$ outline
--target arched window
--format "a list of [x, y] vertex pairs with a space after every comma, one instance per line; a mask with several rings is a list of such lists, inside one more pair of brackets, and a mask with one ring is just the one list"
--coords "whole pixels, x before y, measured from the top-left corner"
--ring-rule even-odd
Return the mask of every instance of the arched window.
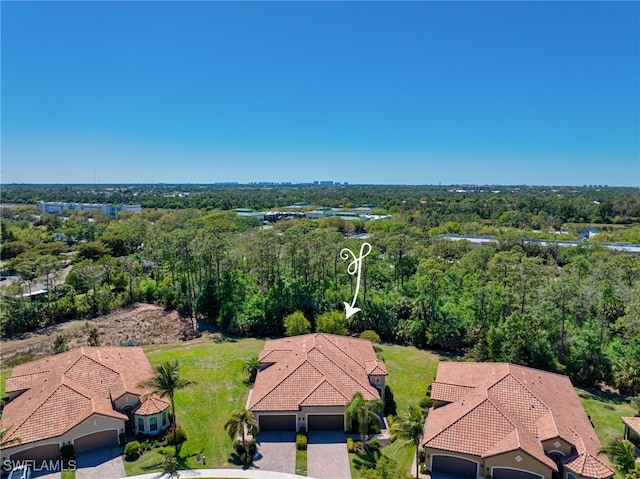
[[567, 475], [567, 479], [577, 479], [576, 476], [575, 477], [572, 473], [568, 473]]
[[138, 419], [138, 429], [140, 432], [144, 432], [145, 428], [144, 427], [144, 419], [140, 417]]
[[154, 431], [158, 430], [158, 421], [157, 417], [154, 416], [150, 418], [150, 431]]

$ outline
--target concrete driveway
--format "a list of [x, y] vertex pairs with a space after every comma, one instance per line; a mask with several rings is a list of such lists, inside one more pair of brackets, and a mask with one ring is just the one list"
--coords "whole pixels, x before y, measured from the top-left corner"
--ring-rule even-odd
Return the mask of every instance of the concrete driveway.
[[343, 432], [337, 431], [310, 431], [308, 435], [307, 464], [307, 472], [309, 476], [319, 479], [351, 479], [348, 454], [346, 443], [346, 436]]
[[126, 476], [122, 457], [123, 447], [114, 447], [104, 448], [76, 455], [76, 479], [118, 479]]
[[253, 462], [253, 468], [265, 471], [271, 471], [284, 473], [295, 474], [295, 458], [296, 454], [295, 443], [295, 433], [286, 431], [273, 431], [271, 432], [262, 432], [256, 436], [257, 441], [259, 442], [256, 455]]

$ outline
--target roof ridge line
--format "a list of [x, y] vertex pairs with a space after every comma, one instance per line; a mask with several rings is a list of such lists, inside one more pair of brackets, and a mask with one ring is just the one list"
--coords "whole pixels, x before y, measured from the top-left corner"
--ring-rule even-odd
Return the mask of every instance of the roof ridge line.
[[[355, 378], [348, 372], [331, 358], [323, 352], [318, 349], [318, 352], [328, 359], [330, 361], [337, 367], [342, 371], [355, 382], [367, 390], [372, 387], [370, 384], [364, 385], [357, 379]], [[364, 366], [354, 360], [355, 363], [364, 368]]]
[[82, 358], [86, 358], [103, 367], [111, 371], [120, 377], [120, 373], [112, 368], [101, 362], [96, 360], [85, 354], [85, 348], [84, 346], [80, 348], [80, 355], [68, 368], [63, 371], [62, 375], [65, 376], [73, 366], [75, 366]]
[[273, 387], [270, 387], [267, 394], [265, 394], [263, 398], [252, 406], [250, 408], [254, 408], [267, 398], [267, 396], [288, 378], [304, 364], [307, 363], [312, 367], [322, 376], [322, 374], [309, 360], [305, 354], [305, 356], [296, 367], [291, 369], [291, 371], [287, 374], [280, 380], [273, 385]]
[[329, 384], [335, 391], [346, 399], [349, 399], [337, 388], [325, 377], [321, 379], [321, 380], [317, 385], [317, 386], [310, 391], [300, 402], [300, 404], [310, 397], [314, 392], [315, 392], [325, 383]]

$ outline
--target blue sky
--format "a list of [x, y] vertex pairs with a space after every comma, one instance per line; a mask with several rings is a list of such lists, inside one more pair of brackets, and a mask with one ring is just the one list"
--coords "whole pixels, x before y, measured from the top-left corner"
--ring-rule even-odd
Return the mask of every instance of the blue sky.
[[2, 2], [1, 129], [2, 183], [93, 183], [94, 175], [99, 183], [156, 182], [283, 181], [302, 182], [325, 180], [386, 184], [449, 184], [459, 183], [640, 186], [640, 2], [118, 2]]

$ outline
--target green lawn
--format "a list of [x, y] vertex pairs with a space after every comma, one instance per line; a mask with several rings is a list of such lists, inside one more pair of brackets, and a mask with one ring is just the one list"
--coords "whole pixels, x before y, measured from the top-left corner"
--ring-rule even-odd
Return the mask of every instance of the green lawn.
[[634, 412], [629, 400], [623, 396], [594, 389], [586, 389], [576, 388], [577, 393], [588, 416], [590, 416], [599, 439], [604, 446], [608, 441], [617, 437], [622, 437], [624, 433], [624, 426], [620, 418], [624, 416], [633, 416]]
[[[386, 383], [392, 390], [397, 406], [398, 412], [406, 410], [409, 405], [417, 405], [419, 401], [425, 394], [427, 387], [434, 379], [439, 358], [433, 353], [412, 347], [386, 344], [381, 346], [381, 353], [389, 373]], [[355, 454], [349, 454], [352, 479], [360, 478], [359, 470], [363, 468], [374, 467], [381, 453], [399, 463], [403, 470], [409, 474], [415, 453], [415, 447], [403, 447], [402, 442], [396, 442], [376, 453], [363, 456]]]
[[[178, 359], [181, 365], [181, 377], [198, 383], [176, 393], [176, 411], [178, 423], [182, 425], [187, 433], [188, 439], [182, 448], [181, 455], [185, 460], [184, 466], [190, 468], [208, 467], [213, 468], [240, 467], [231, 463], [232, 443], [224, 430], [223, 425], [233, 410], [242, 408], [245, 404], [249, 389], [244, 383], [245, 375], [242, 371], [243, 362], [250, 357], [259, 353], [265, 341], [254, 339], [248, 339], [218, 343], [203, 338], [192, 342], [149, 346], [144, 348], [150, 363], [154, 366], [167, 360]], [[163, 457], [158, 450], [153, 450], [134, 462], [125, 462], [125, 469], [128, 475], [140, 474], [160, 470]], [[196, 455], [206, 456], [206, 467], [195, 460]]]

